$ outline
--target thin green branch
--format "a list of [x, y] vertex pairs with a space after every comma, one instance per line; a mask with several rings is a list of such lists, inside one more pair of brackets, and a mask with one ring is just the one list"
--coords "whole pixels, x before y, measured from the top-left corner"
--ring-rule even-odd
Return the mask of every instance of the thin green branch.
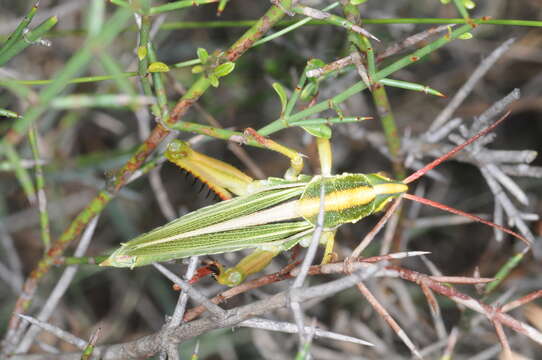
[[45, 182], [43, 174], [43, 169], [41, 163], [42, 162], [39, 150], [38, 135], [37, 130], [35, 126], [31, 126], [28, 136], [29, 142], [31, 146], [34, 162], [35, 160], [35, 172], [37, 196], [38, 205], [40, 221], [41, 237], [44, 247], [45, 253], [49, 250], [51, 243], [49, 220], [49, 215], [47, 205], [47, 200], [45, 192]]
[[15, 118], [19, 118], [20, 116], [19, 114], [10, 110], [6, 109], [0, 108], [0, 117]]
[[[167, 98], [166, 89], [162, 78], [163, 74], [160, 72], [153, 72], [152, 75], [154, 88], [154, 92], [157, 99], [160, 117], [160, 119], [167, 118], [169, 115], [169, 111], [167, 103]], [[150, 62], [156, 62], [157, 58], [152, 46], [150, 43], [147, 48], [148, 48], [148, 54]]]
[[[530, 20], [508, 19], [492, 19], [487, 17], [476, 19], [471, 19], [467, 20], [462, 18], [401, 18], [375, 19], [364, 19], [363, 24], [378, 24], [382, 25], [395, 24], [427, 24], [431, 25], [436, 24], [458, 24], [483, 24], [513, 26], [538, 27], [542, 27], [542, 21]], [[192, 22], [188, 21], [184, 22], [167, 22], [161, 25], [160, 29], [167, 30], [196, 29], [203, 28], [217, 28], [240, 27], [246, 27], [253, 26], [257, 20], [245, 20], [241, 21], [210, 21]], [[304, 22], [303, 25], [329, 25], [325, 20], [310, 20]], [[297, 23], [299, 20], [284, 20], [277, 24], [278, 27], [286, 27]], [[329, 7], [323, 10], [329, 10]]]
[[0, 66], [1, 66], [8, 62], [12, 58], [37, 41], [46, 33], [53, 27], [55, 26], [58, 21], [57, 17], [54, 16], [49, 18], [43, 22], [34, 29], [25, 34], [24, 33], [7, 48], [0, 54]]
[[468, 21], [470, 18], [470, 17], [466, 8], [464, 4], [464, 0], [453, 0], [456, 7], [459, 13], [464, 19]]
[[150, 96], [127, 95], [123, 94], [77, 94], [56, 98], [50, 103], [50, 107], [56, 109], [63, 109], [86, 108], [92, 107], [107, 108], [140, 107], [148, 105], [155, 105], [154, 97]]
[[[284, 35], [302, 26], [307, 24], [313, 20], [309, 17], [304, 18], [304, 19], [292, 22], [285, 28], [272, 34], [265, 37], [255, 42], [252, 46], [257, 46], [265, 43]], [[323, 11], [328, 11], [338, 6], [340, 2], [334, 2], [328, 6], [323, 9]], [[324, 21], [323, 24], [328, 24], [327, 21]]]
[[128, 80], [127, 74], [134, 75], [134, 76], [138, 74], [134, 73], [125, 73], [123, 72], [121, 64], [109, 54], [105, 53], [100, 55], [100, 63], [102, 67], [106, 73], [110, 74], [111, 78], [116, 84], [120, 91], [131, 96], [137, 96], [133, 83]]
[[[118, 75], [103, 75], [93, 76], [79, 77], [68, 80], [66, 83], [67, 84], [89, 83], [110, 80], [115, 80], [119, 77], [125, 78], [137, 76], [139, 74], [136, 72], [125, 72]], [[55, 79], [37, 80], [0, 80], [0, 86], [8, 86], [12, 84], [25, 85], [48, 85], [53, 83], [56, 80]]]
[[24, 17], [20, 24], [17, 27], [10, 35], [6, 42], [2, 46], [0, 50], [0, 56], [11, 47], [20, 39], [22, 38], [24, 32], [27, 28], [32, 20], [38, 9], [38, 5], [36, 2], [32, 7], [28, 14]]
[[[154, 97], [154, 95], [150, 81], [148, 72], [149, 60], [149, 50], [150, 46], [149, 41], [149, 36], [151, 24], [150, 16], [144, 14], [141, 18], [141, 22], [139, 36], [139, 43], [137, 51], [138, 61], [138, 75], [142, 90], [144, 95], [151, 97]], [[160, 107], [156, 104], [151, 105], [151, 111], [154, 116], [161, 119], [161, 112]]]
[[[405, 171], [401, 157], [401, 139], [398, 133], [398, 129], [385, 87], [382, 83], [375, 80], [377, 71], [373, 47], [370, 40], [365, 35], [350, 33], [348, 37], [351, 41], [351, 52], [357, 52], [356, 45], [361, 46], [360, 49], [366, 54], [368, 72], [372, 98], [382, 126], [386, 139], [393, 166], [395, 177], [401, 179], [405, 177]], [[352, 6], [349, 2], [343, 1], [343, 10], [347, 19], [356, 24], [361, 22], [361, 15], [357, 6]]]
[[439, 91], [424, 85], [419, 84], [410, 82], [392, 79], [386, 78], [379, 80], [379, 82], [384, 85], [389, 86], [420, 92], [441, 97], [445, 97], [446, 96]]
[[164, 5], [156, 6], [150, 8], [149, 15], [156, 15], [161, 13], [168, 12], [185, 8], [190, 7], [196, 6], [204, 4], [215, 3], [220, 0], [183, 0], [179, 1], [170, 2]]
[[[450, 33], [440, 38], [420, 49], [410, 54], [405, 56], [376, 73], [374, 81], [378, 81], [415, 62], [453, 40], [458, 38], [462, 34], [473, 29], [470, 25], [463, 25]], [[287, 120], [290, 122], [300, 120], [328, 109], [330, 103], [339, 104], [366, 88], [365, 82], [361, 81], [353, 85], [349, 88], [335, 96], [329, 99], [324, 100], [293, 115]], [[262, 135], [268, 135], [284, 128], [282, 121], [278, 119], [257, 131]]]
[[517, 254], [509, 259], [499, 270], [494, 277], [495, 280], [487, 284], [484, 289], [484, 293], [486, 296], [492, 293], [510, 274], [520, 263], [523, 259], [527, 251], [522, 252]]
[[30, 176], [27, 169], [22, 166], [21, 160], [18, 154], [13, 145], [8, 143], [0, 144], [0, 151], [5, 154], [7, 159], [10, 163], [12, 168], [14, 169], [15, 175], [21, 186], [28, 200], [32, 204], [34, 204], [36, 200], [36, 193], [34, 185]]
[[[180, 131], [200, 134], [219, 139], [229, 141], [242, 142], [243, 144], [260, 148], [265, 148], [261, 143], [251, 138], [246, 136], [241, 132], [230, 130], [189, 122], [180, 122], [171, 126], [172, 129]], [[295, 121], [284, 123], [285, 127], [299, 126], [300, 127], [312, 125], [349, 123], [358, 122], [370, 119], [372, 117], [335, 117], [331, 118], [315, 118]]]

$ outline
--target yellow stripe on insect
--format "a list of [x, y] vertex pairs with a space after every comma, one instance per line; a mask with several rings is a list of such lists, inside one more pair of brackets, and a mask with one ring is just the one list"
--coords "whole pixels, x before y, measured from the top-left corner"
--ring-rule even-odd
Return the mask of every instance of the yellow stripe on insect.
[[404, 184], [400, 183], [386, 183], [382, 184], [374, 185], [373, 188], [376, 195], [384, 195], [389, 194], [387, 195], [399, 194], [407, 191], [408, 190], [408, 186]]
[[[377, 194], [373, 188], [375, 187], [365, 186], [345, 190], [332, 192], [326, 195], [324, 199], [324, 211], [339, 211], [353, 207], [368, 204], [375, 198]], [[306, 218], [317, 215], [320, 208], [320, 198], [305, 198], [297, 201], [297, 210], [300, 215]]]

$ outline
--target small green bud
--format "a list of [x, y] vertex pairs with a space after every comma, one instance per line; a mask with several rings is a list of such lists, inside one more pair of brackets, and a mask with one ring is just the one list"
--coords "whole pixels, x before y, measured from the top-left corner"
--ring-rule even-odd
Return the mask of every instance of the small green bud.
[[204, 64], [207, 62], [209, 56], [207, 51], [203, 48], [198, 48], [197, 51], [197, 55], [203, 65]]
[[192, 73], [196, 74], [200, 73], [204, 71], [204, 67], [200, 65], [195, 65], [197, 66], [192, 67], [191, 72], [192, 70]]
[[168, 65], [162, 62], [152, 62], [148, 67], [147, 71], [151, 73], [163, 72], [167, 72], [171, 70], [170, 69]]
[[235, 67], [235, 63], [231, 62], [228, 62], [221, 64], [214, 69], [214, 75], [219, 78], [227, 75], [233, 71]]
[[137, 54], [138, 58], [140, 61], [144, 59], [147, 55], [147, 50], [146, 46], [139, 46], [137, 50]]
[[210, 74], [208, 78], [210, 82], [211, 85], [216, 88], [217, 87], [219, 86], [219, 82], [218, 77], [213, 74]]

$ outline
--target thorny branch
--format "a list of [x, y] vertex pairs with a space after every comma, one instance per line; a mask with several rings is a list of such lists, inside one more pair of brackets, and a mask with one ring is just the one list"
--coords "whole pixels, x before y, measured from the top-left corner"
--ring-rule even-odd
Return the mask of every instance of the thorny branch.
[[[215, 317], [207, 317], [197, 320], [193, 320], [178, 327], [164, 327], [158, 332], [127, 343], [97, 346], [93, 355], [93, 359], [116, 360], [150, 356], [161, 350], [160, 344], [166, 343], [177, 344], [212, 330], [246, 325], [278, 329], [280, 331], [296, 331], [296, 326], [276, 323], [271, 322], [264, 326], [265, 320], [261, 320], [256, 324], [247, 320], [287, 306], [292, 298], [299, 302], [305, 302], [316, 299], [320, 301], [338, 292], [348, 288], [372, 277], [396, 277], [419, 284], [449, 298], [455, 302], [465, 306], [483, 315], [494, 324], [504, 325], [531, 338], [538, 343], [542, 345], [542, 333], [528, 325], [505, 314], [500, 307], [487, 305], [440, 281], [453, 282], [464, 280], [449, 277], [441, 279], [396, 266], [382, 266], [365, 262], [360, 262], [353, 265], [354, 274], [316, 286], [291, 289], [252, 303], [225, 311], [224, 316], [219, 319]], [[50, 355], [13, 355], [10, 359], [14, 360], [55, 359], [66, 360], [79, 359], [81, 353], [66, 353]], [[345, 269], [343, 262], [333, 264], [314, 266], [309, 270], [309, 274], [343, 273]], [[521, 305], [540, 296], [540, 291], [528, 295], [511, 303], [503, 308], [508, 309]], [[484, 282], [491, 279], [465, 279], [471, 282]], [[327, 336], [324, 332], [316, 329], [316, 335]], [[407, 336], [401, 331], [397, 334], [401, 337]], [[365, 294], [374, 298], [369, 291], [365, 290]], [[238, 286], [246, 288], [245, 284]], [[224, 299], [224, 295], [218, 297]], [[348, 341], [358, 341], [353, 339]]]

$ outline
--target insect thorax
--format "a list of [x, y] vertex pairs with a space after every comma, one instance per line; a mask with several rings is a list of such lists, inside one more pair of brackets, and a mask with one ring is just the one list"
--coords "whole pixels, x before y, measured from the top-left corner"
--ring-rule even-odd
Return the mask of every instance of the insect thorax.
[[389, 179], [379, 174], [353, 174], [343, 173], [343, 174], [330, 177], [317, 176], [308, 184], [298, 203], [299, 214], [314, 225], [316, 225], [320, 207], [321, 188], [324, 187], [324, 228], [333, 228], [348, 222], [354, 223], [367, 216], [382, 209], [386, 203], [406, 191], [406, 187], [403, 183]]

